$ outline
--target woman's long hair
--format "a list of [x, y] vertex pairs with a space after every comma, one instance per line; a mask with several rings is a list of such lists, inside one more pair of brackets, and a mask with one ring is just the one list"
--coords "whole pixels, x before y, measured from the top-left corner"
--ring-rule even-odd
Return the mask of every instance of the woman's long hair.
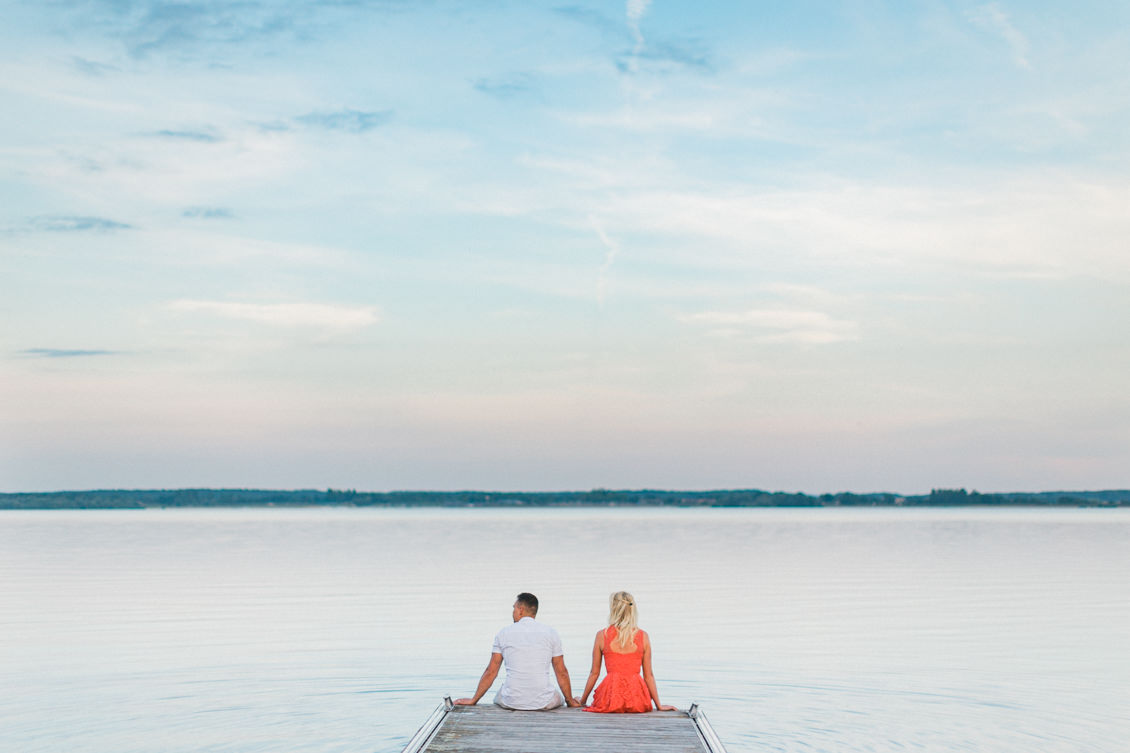
[[637, 623], [637, 611], [634, 601], [634, 597], [626, 591], [611, 593], [610, 600], [609, 625], [618, 629], [614, 644], [619, 652], [629, 653], [635, 649], [635, 637], [638, 630]]

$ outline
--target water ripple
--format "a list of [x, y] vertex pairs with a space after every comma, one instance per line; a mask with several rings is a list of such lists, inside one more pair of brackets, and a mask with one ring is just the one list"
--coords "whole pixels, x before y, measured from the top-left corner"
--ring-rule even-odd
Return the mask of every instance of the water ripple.
[[395, 753], [443, 695], [471, 693], [516, 591], [533, 589], [543, 600], [542, 619], [558, 628], [575, 681], [584, 678], [591, 635], [604, 619], [607, 592], [625, 587], [635, 593], [655, 646], [655, 665], [664, 701], [702, 704], [730, 751], [936, 751], [1106, 753], [1122, 749], [1130, 731], [1123, 709], [1130, 685], [1130, 517], [1123, 511], [698, 510], [400, 511], [376, 510], [173, 510], [0, 513], [0, 683], [0, 751], [81, 753], [326, 751]]

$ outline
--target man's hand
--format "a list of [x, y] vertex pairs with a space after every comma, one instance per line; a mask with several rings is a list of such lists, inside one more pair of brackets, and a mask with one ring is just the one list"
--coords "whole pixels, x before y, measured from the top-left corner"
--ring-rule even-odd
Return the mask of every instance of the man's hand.
[[575, 697], [568, 697], [566, 700], [567, 705], [570, 707], [579, 707], [582, 705], [579, 699]]
[[570, 707], [575, 707], [580, 705], [579, 701], [572, 696], [569, 674], [565, 666], [563, 656], [559, 655], [551, 658], [551, 664], [559, 686], [566, 703]]
[[499, 653], [492, 653], [491, 658], [486, 669], [483, 674], [473, 697], [469, 698], [462, 698], [454, 701], [454, 705], [475, 705], [486, 694], [496, 677], [503, 662], [503, 656]]

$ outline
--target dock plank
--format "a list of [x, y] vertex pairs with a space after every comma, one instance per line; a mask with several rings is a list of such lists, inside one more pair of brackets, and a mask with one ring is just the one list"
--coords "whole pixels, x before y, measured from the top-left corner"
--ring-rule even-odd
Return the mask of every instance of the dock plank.
[[422, 753], [591, 753], [613, 750], [624, 753], [709, 753], [687, 712], [652, 712], [644, 714], [601, 714], [566, 708], [549, 711], [512, 711], [490, 704], [459, 706], [452, 709], [425, 747]]

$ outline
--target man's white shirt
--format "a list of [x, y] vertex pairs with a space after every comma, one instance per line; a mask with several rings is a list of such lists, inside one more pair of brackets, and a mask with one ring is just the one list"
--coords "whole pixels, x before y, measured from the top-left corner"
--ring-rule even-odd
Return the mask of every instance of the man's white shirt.
[[561, 699], [552, 668], [552, 658], [563, 655], [562, 642], [556, 630], [529, 617], [523, 617], [518, 621], [501, 629], [495, 637], [491, 653], [501, 653], [507, 673], [494, 701], [509, 708], [526, 710], [543, 709]]

